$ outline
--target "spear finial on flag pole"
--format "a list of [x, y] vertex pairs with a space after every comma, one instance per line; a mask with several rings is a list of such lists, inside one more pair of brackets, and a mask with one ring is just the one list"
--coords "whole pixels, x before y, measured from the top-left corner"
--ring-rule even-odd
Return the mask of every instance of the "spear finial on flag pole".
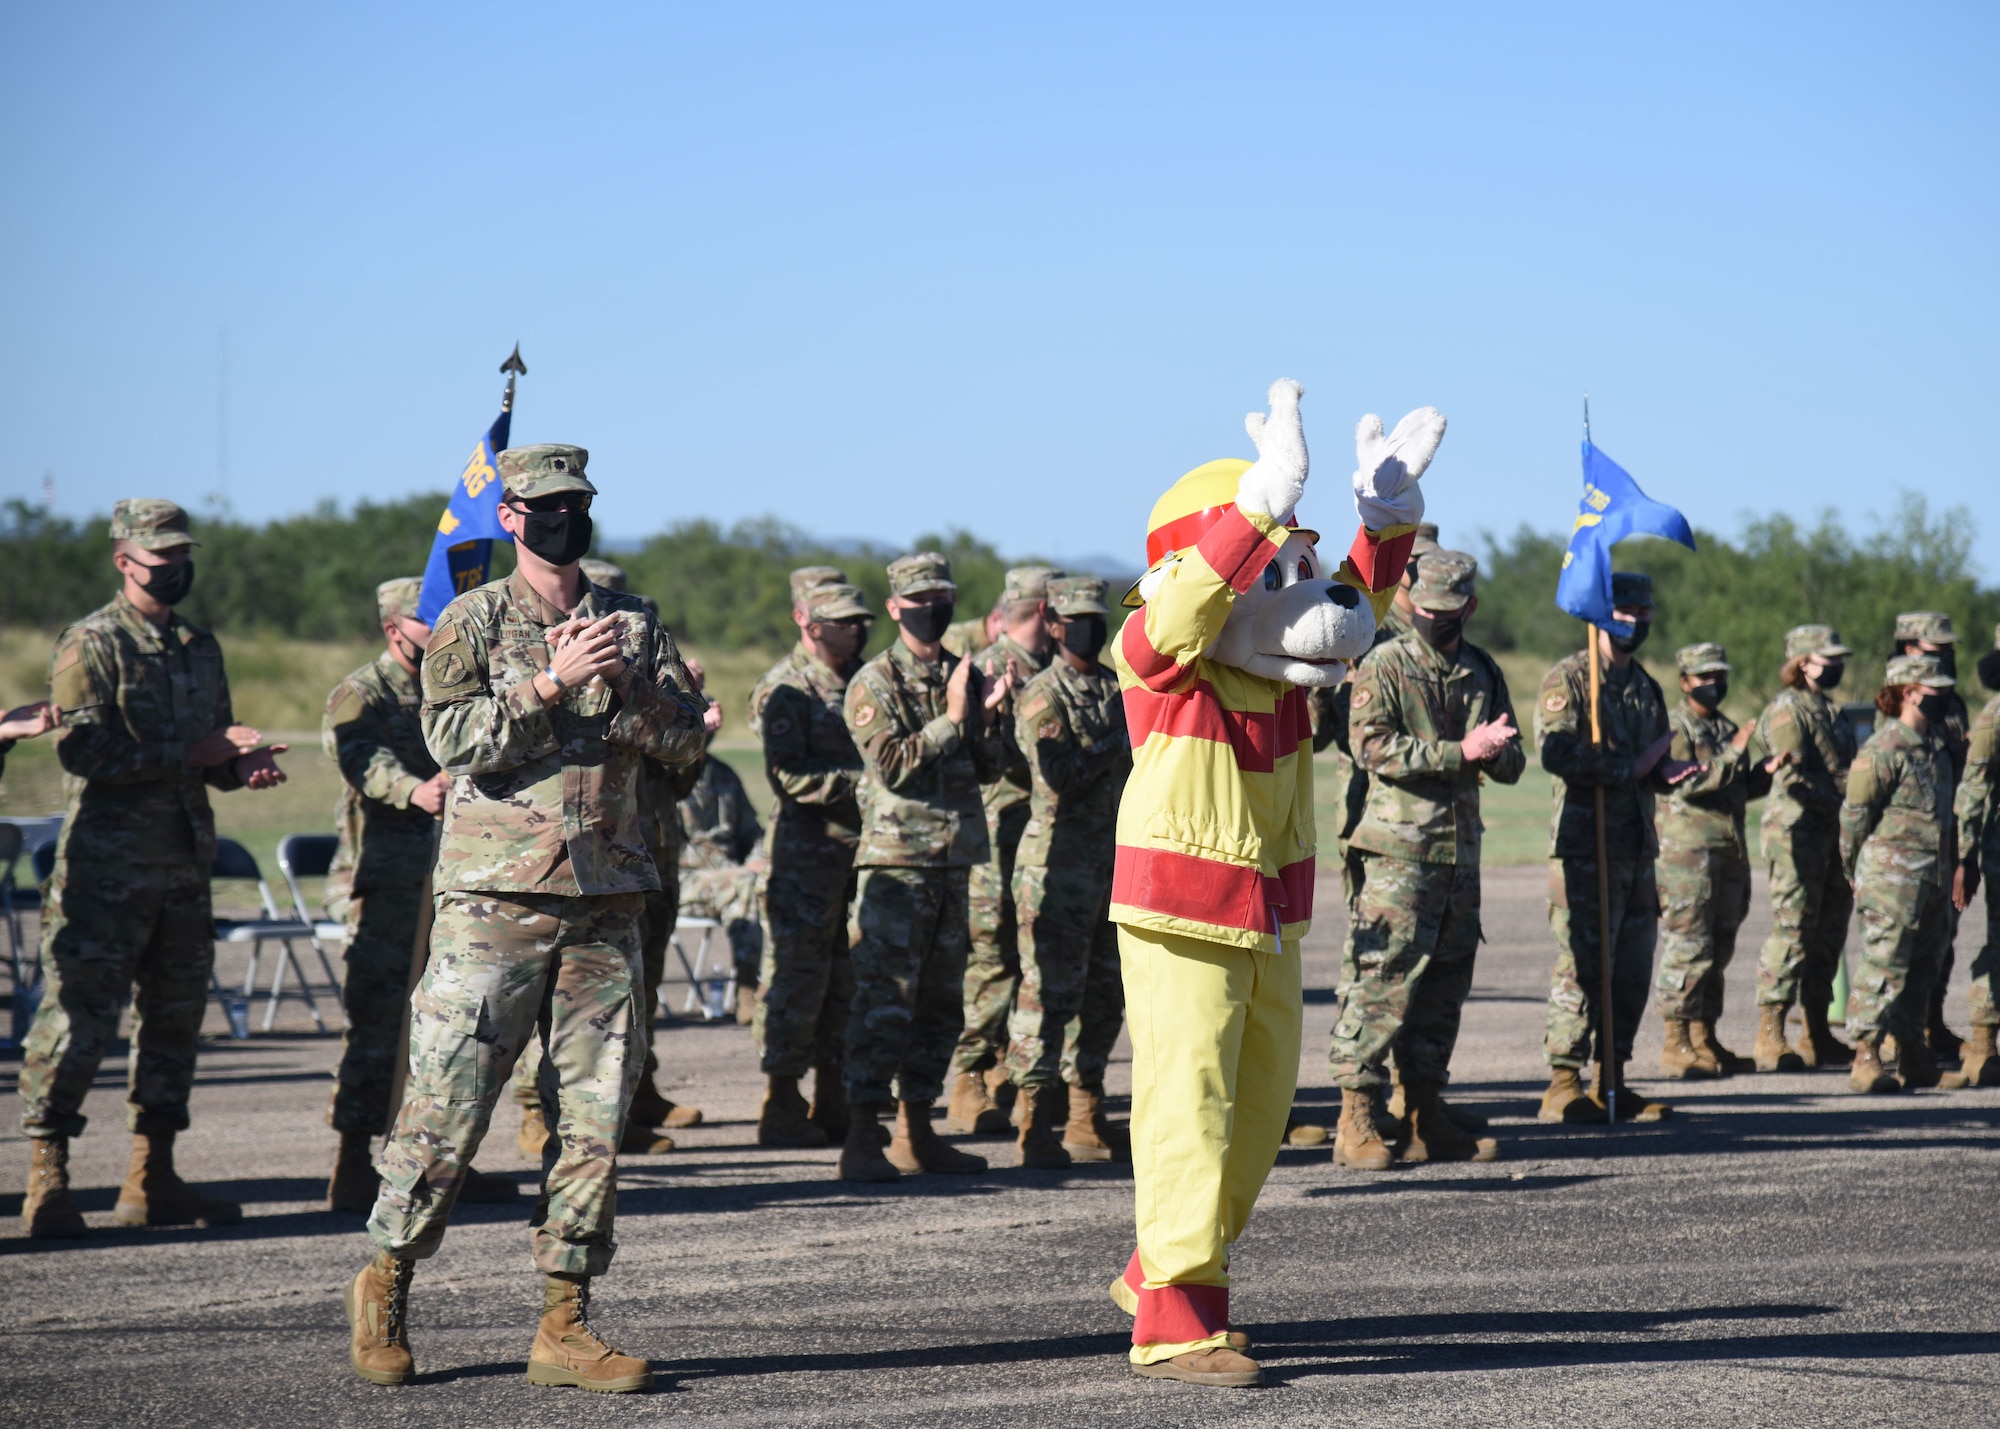
[[[499, 372], [508, 375], [508, 381], [503, 397], [502, 412], [511, 412], [515, 391], [515, 374], [525, 376], [529, 372], [521, 357], [518, 340], [509, 358], [500, 365]], [[1586, 418], [1586, 436], [1588, 426]]]

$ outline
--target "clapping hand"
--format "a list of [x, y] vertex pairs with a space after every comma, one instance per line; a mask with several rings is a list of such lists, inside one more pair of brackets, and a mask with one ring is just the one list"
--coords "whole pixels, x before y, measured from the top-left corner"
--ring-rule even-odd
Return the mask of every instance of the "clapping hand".
[[626, 664], [620, 645], [621, 619], [616, 611], [592, 621], [569, 621], [550, 629], [548, 636], [552, 650], [550, 666], [558, 680], [567, 688], [578, 688], [596, 677], [614, 681], [623, 674]]
[[1519, 738], [1519, 732], [1511, 723], [1510, 716], [1504, 712], [1494, 719], [1477, 725], [1467, 733], [1460, 744], [1461, 755], [1468, 762], [1480, 762], [1499, 752], [1509, 742]]
[[9, 710], [0, 719], [0, 739], [17, 741], [36, 737], [53, 728], [59, 718], [59, 711], [47, 701], [40, 701]]
[[255, 749], [238, 756], [234, 767], [238, 776], [246, 786], [254, 790], [270, 789], [284, 782], [287, 777], [275, 761], [275, 756], [287, 752], [290, 746], [286, 744], [276, 744]]

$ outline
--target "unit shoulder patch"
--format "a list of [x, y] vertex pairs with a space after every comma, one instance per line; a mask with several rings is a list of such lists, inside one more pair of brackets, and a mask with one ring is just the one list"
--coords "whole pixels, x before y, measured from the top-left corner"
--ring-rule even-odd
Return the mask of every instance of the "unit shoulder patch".
[[1371, 703], [1374, 697], [1373, 690], [1365, 686], [1355, 688], [1350, 698], [1350, 708], [1358, 711]]
[[862, 729], [872, 723], [877, 716], [877, 707], [871, 701], [857, 701], [852, 713], [852, 723], [856, 729]]
[[1553, 690], [1546, 695], [1543, 701], [1543, 708], [1550, 713], [1560, 713], [1568, 707], [1569, 701], [1567, 694], [1560, 690]]
[[365, 702], [359, 692], [350, 683], [344, 682], [337, 686], [329, 700], [326, 716], [329, 723], [337, 727], [351, 722], [358, 718], [365, 708]]
[[1037, 739], [1042, 740], [1051, 740], [1059, 737], [1062, 731], [1062, 724], [1060, 720], [1052, 716], [1043, 720], [1037, 728]]

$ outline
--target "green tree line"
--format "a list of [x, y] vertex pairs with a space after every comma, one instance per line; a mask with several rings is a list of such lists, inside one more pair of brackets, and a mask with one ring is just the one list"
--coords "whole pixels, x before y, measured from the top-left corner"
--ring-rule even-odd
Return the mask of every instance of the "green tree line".
[[[1886, 654], [1895, 613], [1920, 607], [1951, 613], [1971, 652], [1983, 651], [2000, 617], [2000, 589], [1980, 585], [1971, 562], [1972, 522], [1961, 508], [1933, 514], [1920, 498], [1907, 497], [1886, 525], [1856, 537], [1829, 513], [1808, 526], [1784, 515], [1751, 520], [1734, 539], [1698, 530], [1696, 553], [1660, 539], [1633, 540], [1619, 547], [1616, 564], [1654, 575], [1658, 605], [1649, 658], [1658, 663], [1680, 644], [1716, 639], [1728, 646], [1741, 691], [1768, 693], [1775, 683], [1785, 629], [1814, 620], [1834, 625], [1857, 650], [1857, 663], [1876, 666]], [[341, 510], [329, 502], [304, 515], [258, 524], [198, 517], [198, 581], [184, 609], [192, 620], [235, 634], [274, 633], [305, 640], [368, 637], [375, 629], [373, 590], [381, 580], [422, 571], [445, 496], [440, 492]], [[832, 564], [845, 570], [880, 611], [887, 593], [885, 565], [902, 550], [875, 543], [833, 543], [770, 517], [725, 528], [707, 519], [678, 523], [634, 545], [600, 553], [626, 567], [634, 590], [654, 596], [678, 637], [706, 649], [782, 648], [792, 641], [787, 574], [802, 564]], [[0, 622], [52, 631], [106, 601], [115, 588], [103, 518], [71, 520], [14, 500], [0, 508]], [[1581, 627], [1552, 604], [1566, 538], [1523, 525], [1509, 536], [1481, 535], [1480, 607], [1472, 637], [1491, 648], [1555, 658], [1581, 645]], [[962, 618], [990, 608], [1011, 561], [973, 533], [957, 530], [922, 536], [911, 549], [940, 549], [953, 560]], [[503, 542], [496, 550], [495, 575], [511, 570], [511, 550]], [[888, 636], [886, 620], [875, 631], [878, 647]]]

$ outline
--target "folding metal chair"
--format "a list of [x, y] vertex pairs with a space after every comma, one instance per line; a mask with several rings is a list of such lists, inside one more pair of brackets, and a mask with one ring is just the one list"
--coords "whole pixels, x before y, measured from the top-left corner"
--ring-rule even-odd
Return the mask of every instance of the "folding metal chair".
[[[705, 1021], [720, 1020], [734, 1008], [737, 981], [733, 958], [724, 942], [725, 975], [709, 973], [707, 969], [708, 954], [721, 923], [711, 918], [684, 915], [679, 917], [670, 942], [688, 983], [682, 1012], [695, 1014]], [[682, 933], [699, 930], [700, 934], [692, 965], [682, 942]]]
[[[283, 918], [253, 856], [239, 842], [219, 837], [210, 877], [248, 881], [256, 883], [265, 917], [247, 920], [215, 919], [216, 940], [228, 943], [250, 943], [251, 951], [241, 994], [246, 1000], [254, 995], [260, 955], [265, 942], [277, 943], [279, 949], [269, 990], [263, 1031], [273, 1029], [279, 1002], [287, 993], [284, 985], [287, 968], [294, 970], [298, 985], [296, 994], [304, 1001], [318, 1031], [328, 1030], [294, 946], [296, 940], [315, 942], [314, 926], [309, 919]], [[321, 950], [320, 957], [337, 1002], [339, 983]]]
[[11, 979], [10, 990], [11, 1021], [10, 1034], [0, 1045], [10, 1048], [19, 1047], [26, 1036], [40, 998], [39, 959], [25, 955], [23, 931], [15, 902], [14, 877], [17, 863], [25, 842], [23, 831], [18, 824], [0, 824], [0, 863], [4, 863], [4, 874], [0, 874], [0, 903], [4, 903], [4, 922], [9, 939]]
[[337, 986], [323, 944], [346, 941], [345, 923], [323, 918], [315, 919], [309, 909], [300, 884], [301, 879], [326, 876], [338, 849], [338, 837], [331, 835], [298, 834], [285, 837], [278, 845], [276, 855], [281, 873], [287, 883], [295, 913], [299, 921], [308, 923], [314, 928], [314, 946], [331, 981]]

